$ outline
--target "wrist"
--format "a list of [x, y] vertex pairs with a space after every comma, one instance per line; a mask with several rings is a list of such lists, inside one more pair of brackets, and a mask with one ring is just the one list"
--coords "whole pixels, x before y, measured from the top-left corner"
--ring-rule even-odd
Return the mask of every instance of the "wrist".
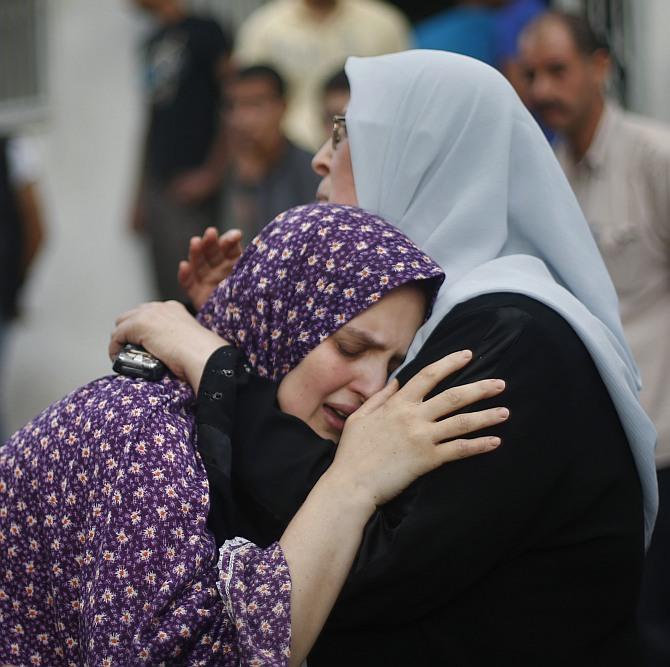
[[198, 344], [190, 345], [185, 355], [183, 368], [184, 372], [184, 376], [196, 395], [198, 394], [200, 383], [204, 369], [208, 360], [213, 353], [222, 346], [227, 345], [227, 342], [212, 332], [207, 331], [198, 342]]
[[376, 500], [368, 485], [362, 483], [346, 470], [339, 470], [335, 461], [319, 480], [315, 488], [320, 487], [322, 492], [328, 499], [339, 507], [341, 511], [361, 520], [364, 525], [373, 514], [377, 508]]

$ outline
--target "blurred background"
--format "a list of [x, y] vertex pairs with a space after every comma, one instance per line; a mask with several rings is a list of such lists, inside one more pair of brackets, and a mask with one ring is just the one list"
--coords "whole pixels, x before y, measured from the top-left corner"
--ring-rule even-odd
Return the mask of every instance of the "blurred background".
[[[13, 431], [40, 410], [75, 387], [111, 370], [106, 347], [116, 315], [159, 294], [153, 280], [147, 237], [133, 232], [130, 224], [141, 174], [144, 138], [147, 130], [142, 73], [143, 45], [156, 28], [156, 19], [129, 0], [86, 1], [0, 0], [0, 134], [26, 140], [18, 161], [35, 187], [44, 239], [21, 288], [17, 316], [2, 324], [2, 406], [5, 435]], [[568, 0], [550, 6], [585, 11], [594, 25], [608, 35], [615, 64], [612, 85], [624, 107], [670, 122], [670, 97], [667, 28], [670, 23], [670, 3], [666, 0]], [[215, 15], [232, 39], [247, 17], [263, 3], [259, 0], [203, 0], [184, 4], [187, 11]], [[451, 2], [394, 2], [408, 23], [416, 23], [448, 8]], [[238, 179], [244, 186], [244, 164], [239, 167]]]

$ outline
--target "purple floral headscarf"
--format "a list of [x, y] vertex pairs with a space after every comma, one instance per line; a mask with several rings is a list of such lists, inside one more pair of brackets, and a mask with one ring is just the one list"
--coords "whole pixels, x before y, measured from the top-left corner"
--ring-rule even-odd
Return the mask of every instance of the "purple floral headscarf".
[[354, 207], [328, 204], [313, 204], [294, 208], [277, 216], [249, 245], [240, 259], [233, 274], [220, 284], [198, 315], [201, 322], [243, 351], [258, 374], [280, 380], [322, 341], [396, 287], [415, 281], [425, 281], [428, 296], [427, 318], [444, 275], [439, 266], [397, 229], [379, 217]]

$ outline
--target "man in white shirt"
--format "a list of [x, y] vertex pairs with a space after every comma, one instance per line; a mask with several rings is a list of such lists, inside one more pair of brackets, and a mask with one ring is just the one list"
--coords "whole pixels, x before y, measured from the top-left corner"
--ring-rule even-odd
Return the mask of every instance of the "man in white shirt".
[[656, 457], [659, 480], [660, 508], [654, 539], [648, 557], [641, 606], [642, 631], [649, 653], [650, 665], [670, 665], [670, 456], [670, 129], [655, 121], [627, 113], [606, 99], [604, 91], [610, 64], [608, 50], [582, 18], [558, 12], [548, 12], [529, 25], [520, 38], [520, 54], [529, 89], [529, 105], [558, 136], [556, 154], [588, 220], [619, 295], [622, 323], [642, 375], [641, 400], [659, 432]]
[[291, 140], [306, 149], [316, 150], [324, 142], [320, 112], [322, 87], [327, 78], [343, 66], [347, 56], [373, 56], [408, 49], [410, 42], [410, 25], [399, 10], [388, 3], [377, 0], [272, 0], [249, 16], [239, 29], [234, 54], [235, 59], [240, 65], [269, 64], [276, 68], [288, 85], [288, 107], [285, 122], [285, 131]]

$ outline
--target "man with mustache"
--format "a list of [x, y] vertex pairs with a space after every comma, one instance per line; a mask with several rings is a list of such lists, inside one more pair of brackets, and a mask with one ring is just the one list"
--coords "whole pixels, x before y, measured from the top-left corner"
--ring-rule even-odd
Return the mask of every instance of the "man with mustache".
[[670, 571], [667, 566], [670, 549], [670, 397], [666, 383], [670, 370], [670, 182], [670, 131], [659, 123], [623, 111], [605, 97], [604, 90], [610, 63], [607, 49], [582, 18], [558, 12], [548, 12], [529, 25], [520, 38], [520, 57], [528, 84], [529, 104], [545, 124], [558, 133], [557, 156], [591, 227], [619, 296], [622, 323], [642, 375], [641, 401], [658, 430], [656, 458], [659, 484], [660, 508], [653, 540], [647, 558], [640, 614], [651, 665], [670, 665]]

